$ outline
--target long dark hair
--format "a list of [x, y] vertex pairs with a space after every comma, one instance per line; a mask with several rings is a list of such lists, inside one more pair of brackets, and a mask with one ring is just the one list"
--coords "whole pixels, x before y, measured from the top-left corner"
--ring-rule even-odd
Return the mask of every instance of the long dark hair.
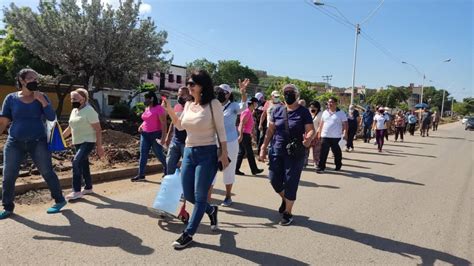
[[155, 106], [159, 104], [157, 95], [154, 92], [150, 91], [148, 92], [143, 96], [147, 99], [152, 99], [152, 106]]
[[211, 78], [207, 72], [203, 70], [199, 70], [199, 71], [194, 72], [191, 74], [191, 78], [193, 82], [201, 86], [202, 87], [200, 105], [205, 105], [209, 103], [214, 99], [215, 99], [215, 95], [213, 87], [213, 83]]
[[316, 112], [316, 116], [320, 111], [321, 113], [321, 106], [319, 102], [317, 101], [311, 101], [309, 105], [309, 106], [313, 106], [317, 108], [319, 110]]

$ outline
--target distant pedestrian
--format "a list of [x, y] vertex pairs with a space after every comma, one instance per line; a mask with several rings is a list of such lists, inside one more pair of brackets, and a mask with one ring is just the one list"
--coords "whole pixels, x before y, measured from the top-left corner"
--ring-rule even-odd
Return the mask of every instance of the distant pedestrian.
[[258, 100], [253, 97], [247, 101], [247, 110], [243, 111], [240, 117], [239, 130], [239, 150], [235, 172], [236, 175], [245, 175], [240, 169], [244, 156], [246, 156], [252, 173], [252, 175], [257, 175], [263, 172], [263, 169], [259, 169], [257, 166], [252, 145], [252, 139], [254, 124], [253, 112], [256, 109]]
[[353, 144], [354, 138], [356, 135], [358, 128], [358, 122], [359, 114], [357, 110], [356, 111], [354, 107], [355, 106], [351, 105], [349, 107], [349, 111], [347, 115], [348, 123], [348, 136], [346, 146], [346, 150], [347, 152], [352, 151], [354, 150], [354, 146]]
[[427, 137], [429, 136], [429, 132], [430, 126], [432, 119], [431, 115], [432, 115], [429, 109], [423, 109], [421, 123], [422, 123], [421, 128], [421, 136], [424, 137], [426, 136]]
[[264, 123], [266, 127], [268, 127], [270, 123], [270, 119], [272, 115], [273, 110], [282, 104], [280, 97], [280, 93], [278, 91], [274, 90], [271, 94], [271, 100], [267, 101], [266, 102], [263, 108], [263, 112], [260, 121], [259, 128], [261, 131], [264, 127]]
[[385, 132], [387, 129], [388, 118], [387, 117], [384, 113], [384, 109], [383, 107], [379, 107], [378, 112], [374, 117], [373, 128], [375, 130], [376, 134], [376, 142], [378, 147], [378, 151], [381, 152], [384, 144], [384, 140]]
[[266, 103], [264, 94], [261, 92], [259, 92], [255, 94], [255, 98], [257, 98], [258, 102], [258, 106], [254, 112], [255, 124], [256, 135], [257, 145], [257, 154], [261, 153], [260, 152], [260, 149], [263, 143], [267, 126], [264, 122], [262, 128], [260, 128], [260, 121], [262, 117], [263, 109], [263, 108], [265, 104]]
[[404, 134], [405, 136], [408, 128], [408, 120], [410, 113], [411, 112], [406, 111], [404, 114], [405, 121]]
[[337, 99], [334, 97], [330, 97], [328, 101], [328, 108], [323, 112], [317, 136], [318, 139], [322, 139], [321, 154], [318, 166], [316, 170], [317, 173], [325, 172], [327, 159], [330, 148], [334, 155], [335, 170], [337, 171], [341, 170], [342, 164], [342, 152], [339, 143], [342, 137], [347, 140], [348, 138], [348, 123], [346, 114], [342, 111], [337, 111]]
[[370, 106], [367, 106], [366, 109], [367, 110], [363, 113], [360, 125], [363, 126], [363, 133], [364, 143], [370, 143], [371, 135], [371, 131], [373, 122], [374, 112], [372, 111]]
[[[217, 98], [223, 107], [224, 123], [227, 141], [227, 147], [230, 164], [223, 172], [223, 181], [226, 188], [226, 193], [224, 201], [221, 204], [221, 206], [228, 207], [232, 205], [232, 189], [235, 182], [235, 175], [239, 150], [239, 133], [235, 125], [239, 114], [246, 109], [247, 103], [247, 87], [250, 82], [249, 78], [243, 81], [239, 80], [239, 85], [241, 97], [241, 102], [237, 103], [234, 99], [231, 86], [223, 83], [214, 89], [217, 93]], [[209, 191], [209, 199], [211, 198], [212, 190], [218, 176], [216, 175]]]
[[[71, 92], [71, 101], [73, 109], [72, 109], [69, 120], [69, 125], [63, 133], [63, 137], [66, 138], [72, 135], [72, 143], [75, 147], [76, 152], [72, 163], [73, 169], [73, 191], [65, 197], [66, 199], [71, 200], [79, 199], [84, 195], [93, 193], [92, 181], [89, 163], [89, 155], [96, 146], [97, 155], [101, 158], [104, 156], [104, 150], [102, 146], [102, 131], [98, 114], [90, 104], [89, 106], [89, 98], [87, 90], [81, 88]], [[84, 180], [85, 186], [81, 192], [82, 184], [82, 180]]]
[[438, 111], [434, 111], [433, 115], [432, 116], [432, 129], [433, 131], [437, 131], [439, 122], [440, 122], [440, 117], [438, 113], [436, 112]]
[[[187, 134], [184, 156], [182, 163], [181, 174], [182, 183], [185, 200], [191, 202], [194, 206], [190, 220], [181, 236], [172, 244], [175, 249], [182, 249], [188, 246], [193, 240], [193, 236], [196, 232], [204, 214], [207, 213], [211, 222], [211, 229], [215, 231], [218, 227], [217, 220], [218, 206], [211, 206], [208, 202], [208, 194], [209, 190], [217, 171], [219, 162], [224, 170], [229, 165], [227, 147], [227, 143], [222, 105], [215, 97], [211, 78], [207, 72], [202, 70], [193, 73], [186, 83], [195, 101], [186, 103], [182, 115], [178, 117], [167, 100], [162, 101], [175, 127], [181, 130], [186, 130]], [[220, 139], [220, 152], [218, 157], [217, 139]]]
[[291, 84], [286, 84], [283, 89], [286, 106], [280, 105], [273, 111], [263, 146], [260, 155], [260, 160], [264, 161], [267, 155], [268, 147], [269, 143], [272, 142], [270, 150], [268, 153], [270, 165], [269, 170], [269, 178], [275, 192], [279, 194], [282, 199], [278, 212], [283, 214], [281, 219], [280, 224], [284, 226], [289, 225], [293, 222], [292, 208], [295, 202], [299, 183], [304, 163], [305, 147], [309, 147], [314, 136], [314, 128], [310, 113], [307, 108], [300, 106], [297, 101], [299, 97], [299, 91], [295, 85]]
[[43, 119], [50, 121], [55, 121], [56, 115], [50, 101], [44, 93], [38, 91], [38, 73], [32, 69], [21, 69], [17, 76], [17, 81], [20, 91], [11, 93], [5, 97], [0, 115], [0, 134], [4, 134], [3, 133], [9, 124], [8, 137], [4, 146], [3, 160], [2, 202], [4, 209], [0, 214], [0, 220], [9, 217], [14, 212], [15, 187], [15, 183], [19, 173], [21, 164], [27, 154], [29, 154], [48, 186], [55, 203], [52, 207], [47, 210], [47, 213], [58, 213], [67, 203], [63, 196], [58, 177], [54, 171], [51, 159], [51, 153], [48, 149], [46, 130]]
[[386, 107], [384, 109], [384, 114], [387, 120], [386, 127], [384, 132], [384, 136], [387, 141], [389, 140], [389, 132], [392, 128], [393, 120], [391, 114], [389, 113], [389, 109], [390, 108]]
[[309, 109], [312, 117], [313, 123], [315, 130], [314, 137], [308, 150], [312, 149], [313, 155], [313, 159], [314, 167], [316, 168], [319, 162], [321, 150], [321, 139], [316, 138], [317, 133], [318, 135], [319, 126], [321, 122], [322, 116], [322, 112], [320, 103], [317, 101], [312, 101], [310, 104]]
[[166, 142], [166, 137], [163, 132], [167, 133], [167, 125], [166, 112], [163, 107], [159, 104], [157, 96], [154, 92], [149, 92], [145, 94], [145, 100], [144, 102], [147, 107], [141, 116], [143, 123], [139, 126], [138, 130], [140, 134], [140, 154], [138, 175], [131, 179], [132, 182], [145, 181], [145, 170], [148, 159], [150, 149], [152, 149], [155, 155], [161, 163], [163, 167], [163, 173], [167, 173], [166, 157], [163, 151], [163, 147]]
[[400, 136], [402, 143], [404, 140], [404, 135], [405, 121], [405, 117], [402, 112], [403, 111], [399, 111], [396, 116], [395, 119], [394, 124], [395, 122], [395, 142], [398, 141], [398, 136]]
[[418, 120], [416, 115], [415, 112], [410, 112], [409, 116], [408, 117], [408, 130], [411, 136], [414, 136], [415, 129], [417, 121]]

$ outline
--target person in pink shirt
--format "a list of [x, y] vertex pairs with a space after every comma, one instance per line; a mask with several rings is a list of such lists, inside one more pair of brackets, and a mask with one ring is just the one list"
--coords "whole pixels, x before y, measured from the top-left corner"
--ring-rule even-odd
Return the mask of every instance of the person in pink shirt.
[[252, 146], [252, 137], [254, 125], [254, 121], [253, 112], [257, 108], [258, 100], [253, 97], [247, 102], [248, 106], [246, 110], [242, 112], [240, 116], [239, 133], [239, 152], [237, 160], [236, 171], [236, 175], [244, 175], [244, 173], [240, 171], [240, 167], [242, 163], [244, 155], [246, 155], [253, 175], [257, 175], [263, 172], [263, 170], [258, 168], [256, 163]]
[[140, 158], [138, 175], [131, 179], [132, 182], [145, 181], [145, 170], [150, 149], [152, 150], [163, 166], [163, 173], [167, 172], [166, 158], [163, 151], [163, 146], [165, 143], [165, 139], [162, 135], [162, 132], [167, 132], [166, 110], [159, 104], [157, 96], [154, 92], [149, 92], [145, 94], [145, 105], [147, 106], [141, 117], [143, 122], [138, 129], [140, 133]]

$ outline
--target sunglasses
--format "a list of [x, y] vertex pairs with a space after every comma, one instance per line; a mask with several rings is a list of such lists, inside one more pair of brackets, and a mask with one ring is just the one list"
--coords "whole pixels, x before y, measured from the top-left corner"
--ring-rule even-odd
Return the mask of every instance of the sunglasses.
[[186, 81], [186, 86], [191, 87], [191, 88], [197, 85], [196, 84], [196, 83], [192, 81], [188, 81], [187, 83]]

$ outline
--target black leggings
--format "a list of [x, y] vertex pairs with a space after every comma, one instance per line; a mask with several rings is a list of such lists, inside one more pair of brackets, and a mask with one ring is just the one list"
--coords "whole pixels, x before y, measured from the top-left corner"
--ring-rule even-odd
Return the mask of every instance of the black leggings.
[[404, 140], [404, 127], [396, 127], [395, 130], [395, 141], [399, 140], [398, 139], [399, 134], [402, 141]]

